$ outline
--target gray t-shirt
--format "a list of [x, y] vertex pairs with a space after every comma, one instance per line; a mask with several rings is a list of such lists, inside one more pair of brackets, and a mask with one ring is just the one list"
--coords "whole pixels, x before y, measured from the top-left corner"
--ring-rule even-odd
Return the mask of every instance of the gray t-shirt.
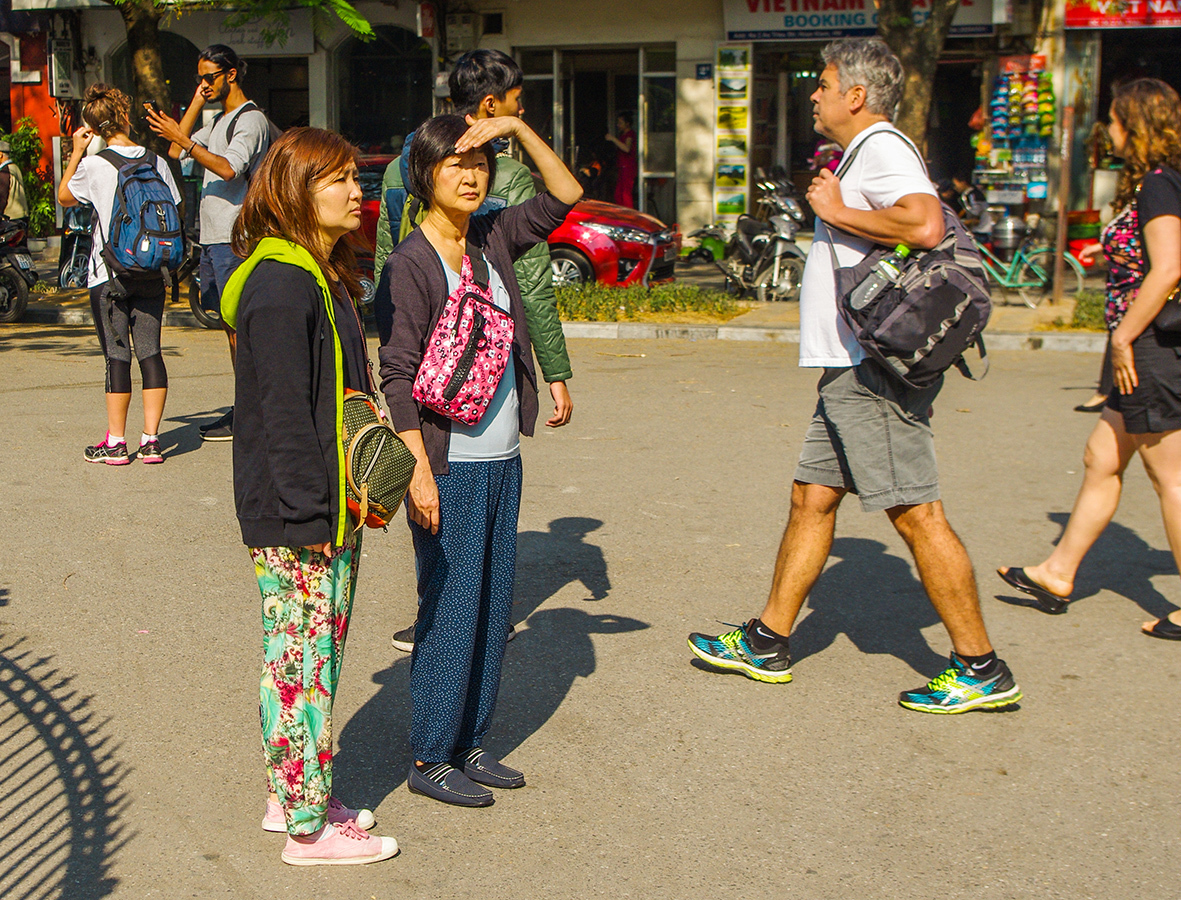
[[[448, 462], [490, 461], [511, 459], [520, 455], [520, 416], [515, 367], [511, 356], [489, 406], [478, 424], [471, 426], [452, 420], [448, 456]], [[488, 263], [490, 293], [495, 303], [501, 310], [509, 311], [510, 299], [502, 280], [494, 267]], [[446, 276], [449, 295], [459, 287], [461, 276], [447, 265], [439, 255]]]
[[[230, 242], [232, 228], [245, 197], [248, 186], [248, 175], [264, 156], [270, 146], [270, 127], [266, 115], [252, 104], [244, 104], [230, 113], [220, 115], [214, 122], [191, 135], [192, 140], [217, 155], [227, 158], [236, 175], [232, 180], [223, 179], [209, 169], [205, 170], [200, 210], [201, 244], [206, 245]], [[235, 121], [232, 138], [227, 141], [227, 132], [231, 123]], [[180, 158], [187, 158], [187, 153]]]

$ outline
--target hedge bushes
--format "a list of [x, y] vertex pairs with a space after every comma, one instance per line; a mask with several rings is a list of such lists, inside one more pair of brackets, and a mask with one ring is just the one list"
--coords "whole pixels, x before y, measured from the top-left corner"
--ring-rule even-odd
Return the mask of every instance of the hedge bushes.
[[1070, 325], [1073, 328], [1101, 331], [1107, 330], [1104, 316], [1105, 304], [1105, 296], [1102, 292], [1091, 290], [1084, 290], [1078, 292], [1075, 298], [1075, 305]]
[[594, 283], [583, 287], [557, 287], [555, 292], [560, 318], [566, 321], [623, 321], [642, 317], [646, 314], [693, 312], [729, 319], [742, 311], [728, 295], [719, 292], [704, 290], [695, 286], [674, 283], [647, 288], [640, 286], [621, 288]]

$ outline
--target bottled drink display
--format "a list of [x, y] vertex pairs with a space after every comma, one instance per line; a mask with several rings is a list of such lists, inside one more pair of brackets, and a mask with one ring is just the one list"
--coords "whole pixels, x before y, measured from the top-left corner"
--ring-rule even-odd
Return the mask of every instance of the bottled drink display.
[[900, 243], [891, 255], [878, 261], [863, 281], [855, 288], [850, 297], [850, 306], [856, 310], [862, 309], [871, 303], [884, 290], [889, 286], [897, 283], [900, 277], [903, 260], [909, 255], [910, 251], [906, 245]]

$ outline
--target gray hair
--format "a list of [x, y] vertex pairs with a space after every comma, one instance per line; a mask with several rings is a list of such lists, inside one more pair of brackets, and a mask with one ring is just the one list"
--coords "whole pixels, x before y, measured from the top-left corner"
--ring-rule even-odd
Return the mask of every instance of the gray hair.
[[893, 122], [903, 89], [903, 66], [882, 38], [874, 37], [866, 39], [849, 38], [832, 41], [821, 51], [825, 66], [835, 66], [838, 72], [841, 92], [845, 93], [856, 86], [862, 86], [866, 92], [865, 108], [870, 113], [884, 116]]

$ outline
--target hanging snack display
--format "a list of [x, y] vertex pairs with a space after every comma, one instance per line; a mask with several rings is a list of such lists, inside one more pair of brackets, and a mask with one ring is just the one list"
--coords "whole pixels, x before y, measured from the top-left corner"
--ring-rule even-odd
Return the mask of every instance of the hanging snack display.
[[990, 137], [982, 142], [988, 149], [987, 183], [990, 202], [1011, 205], [1045, 198], [1047, 191], [1046, 161], [1048, 145], [1054, 129], [1056, 108], [1051, 74], [1045, 70], [1045, 57], [1035, 55], [1027, 57], [1011, 57], [1001, 60], [1001, 71], [995, 79], [989, 105]]

